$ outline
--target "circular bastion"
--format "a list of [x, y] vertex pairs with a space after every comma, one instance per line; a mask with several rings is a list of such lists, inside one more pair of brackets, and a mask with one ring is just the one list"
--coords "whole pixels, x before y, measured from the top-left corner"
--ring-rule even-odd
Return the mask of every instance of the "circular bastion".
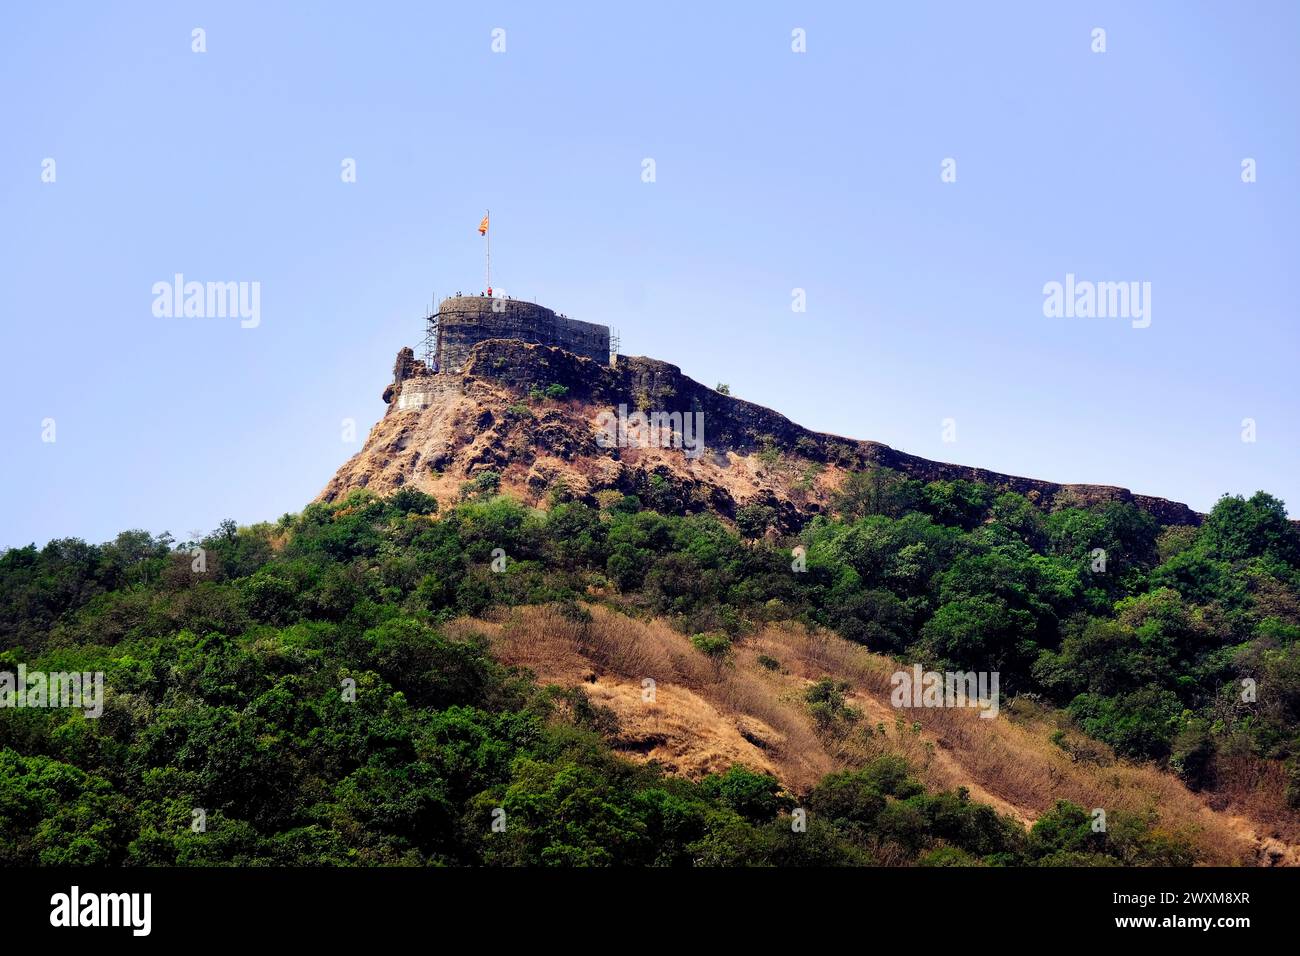
[[608, 326], [566, 318], [538, 304], [515, 299], [480, 296], [455, 296], [442, 300], [438, 312], [437, 369], [446, 372], [458, 372], [464, 365], [472, 348], [479, 343], [492, 339], [511, 339], [533, 344], [557, 347], [604, 364], [609, 360], [610, 331]]

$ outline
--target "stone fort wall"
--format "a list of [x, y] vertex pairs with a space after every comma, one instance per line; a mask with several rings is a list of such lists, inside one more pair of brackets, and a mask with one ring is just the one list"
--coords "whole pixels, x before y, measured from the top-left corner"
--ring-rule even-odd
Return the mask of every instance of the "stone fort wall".
[[511, 299], [498, 299], [476, 296], [455, 296], [443, 300], [439, 306], [439, 334], [437, 350], [438, 370], [444, 372], [455, 372], [461, 369], [474, 345], [490, 339], [511, 339], [527, 343], [558, 347], [606, 365], [609, 359], [610, 332], [608, 326], [565, 318], [537, 304]]
[[426, 376], [422, 375], [405, 379], [400, 384], [397, 394], [396, 408], [398, 411], [421, 410], [433, 404], [443, 389], [436, 376]]

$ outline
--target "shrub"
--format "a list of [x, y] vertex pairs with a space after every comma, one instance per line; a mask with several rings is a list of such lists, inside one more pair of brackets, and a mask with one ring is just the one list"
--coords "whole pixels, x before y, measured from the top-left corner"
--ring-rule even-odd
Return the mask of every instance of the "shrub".
[[558, 400], [563, 398], [569, 393], [569, 387], [559, 383], [553, 383], [543, 387], [539, 386], [535, 386], [530, 389], [528, 394], [531, 401], [539, 401], [546, 399]]
[[713, 634], [702, 633], [691, 636], [691, 644], [698, 650], [714, 661], [721, 661], [729, 657], [732, 650], [731, 638], [724, 634]]
[[795, 802], [784, 793], [778, 781], [769, 774], [754, 772], [736, 764], [723, 774], [706, 776], [699, 784], [702, 793], [730, 808], [752, 823], [765, 823], [771, 820], [778, 814], [793, 807]]
[[737, 528], [744, 537], [752, 540], [762, 537], [771, 525], [775, 516], [775, 510], [769, 506], [758, 504], [750, 504], [737, 509], [736, 520]]
[[853, 723], [861, 719], [861, 712], [847, 704], [843, 693], [849, 689], [849, 685], [845, 682], [838, 683], [825, 676], [805, 691], [805, 699], [809, 704], [810, 710], [819, 729], [827, 730], [843, 722]]
[[460, 497], [462, 501], [490, 497], [498, 493], [500, 486], [501, 475], [494, 470], [486, 470], [481, 472], [472, 479], [463, 483], [460, 488]]

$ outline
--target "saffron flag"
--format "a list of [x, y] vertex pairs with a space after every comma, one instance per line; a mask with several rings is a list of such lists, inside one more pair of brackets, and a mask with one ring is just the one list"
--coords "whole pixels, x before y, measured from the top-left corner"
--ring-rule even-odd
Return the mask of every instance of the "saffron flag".
[[478, 228], [479, 234], [485, 236], [488, 230], [489, 224], [489, 219], [487, 215], [485, 215]]

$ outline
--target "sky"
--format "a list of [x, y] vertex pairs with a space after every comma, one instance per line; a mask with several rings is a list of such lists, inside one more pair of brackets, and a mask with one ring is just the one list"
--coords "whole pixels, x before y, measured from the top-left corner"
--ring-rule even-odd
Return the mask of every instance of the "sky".
[[[243, 525], [302, 510], [379, 420], [396, 350], [419, 344], [430, 299], [483, 287], [482, 215], [492, 209], [493, 283], [512, 295], [619, 329], [624, 354], [650, 355], [818, 430], [877, 441], [926, 457], [1054, 481], [1111, 484], [1209, 509], [1221, 494], [1269, 490], [1300, 516], [1296, 268], [1299, 262], [1300, 6], [1292, 3], [752, 3], [748, 4], [45, 3], [6, 5], [0, 13], [0, 449], [0, 548], [71, 536], [102, 542], [131, 527], [186, 538], [231, 517]], [[258, 319], [156, 315], [155, 285], [180, 273], [190, 281], [258, 283]], [[1067, 278], [1150, 288], [1148, 319], [1046, 316], [1044, 286]]]

